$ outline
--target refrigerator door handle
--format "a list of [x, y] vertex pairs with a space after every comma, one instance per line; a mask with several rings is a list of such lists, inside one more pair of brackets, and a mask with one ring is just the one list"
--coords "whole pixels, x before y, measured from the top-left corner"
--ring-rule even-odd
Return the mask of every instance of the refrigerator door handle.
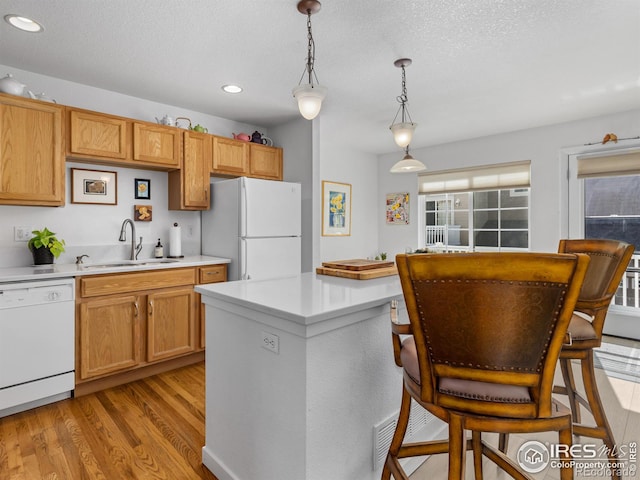
[[248, 280], [247, 270], [248, 272], [247, 262], [248, 264], [247, 247], [247, 242], [245, 239], [241, 239], [241, 250], [240, 254], [241, 256], [241, 260], [240, 264], [242, 268], [241, 276], [240, 279], [244, 280]]
[[248, 197], [245, 179], [242, 177], [240, 178], [241, 194], [241, 211], [242, 213], [241, 218], [241, 222], [242, 222], [240, 226], [241, 230], [240, 235], [244, 236], [248, 235], [247, 231], [248, 225]]

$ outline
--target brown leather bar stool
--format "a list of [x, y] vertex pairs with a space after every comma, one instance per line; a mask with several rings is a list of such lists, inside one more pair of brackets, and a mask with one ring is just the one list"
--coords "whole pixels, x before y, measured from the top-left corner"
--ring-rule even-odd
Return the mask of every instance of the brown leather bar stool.
[[[466, 253], [446, 254], [397, 255], [396, 259], [410, 323], [402, 325], [392, 322], [392, 338], [396, 365], [403, 367], [403, 391], [399, 417], [381, 478], [409, 479], [399, 463], [402, 458], [448, 452], [448, 479], [464, 479], [466, 450], [473, 449], [475, 478], [482, 479], [482, 457], [486, 456], [514, 478], [525, 479], [532, 478], [511, 459], [482, 439], [482, 431], [503, 433], [557, 431], [561, 443], [572, 445], [571, 412], [552, 401], [553, 378], [556, 365], [589, 261], [586, 255], [522, 253]], [[449, 426], [448, 440], [403, 444], [409, 418], [412, 399]], [[571, 462], [563, 462], [561, 480], [574, 478]], [[472, 431], [471, 440], [466, 437], [465, 430]]]
[[[569, 341], [564, 345], [560, 354], [560, 364], [564, 385], [554, 387], [554, 393], [567, 395], [572, 413], [574, 434], [601, 439], [608, 449], [610, 462], [617, 462], [617, 451], [612, 430], [606, 417], [597, 386], [594, 367], [594, 349], [601, 345], [603, 329], [609, 306], [615, 294], [634, 251], [634, 246], [627, 243], [614, 240], [593, 239], [560, 240], [558, 253], [581, 253], [590, 256], [590, 262], [580, 295], [568, 329]], [[571, 360], [579, 360], [584, 387], [584, 397], [576, 389]], [[582, 424], [580, 408], [581, 403], [593, 415], [596, 426]], [[612, 468], [612, 478], [618, 478], [617, 469]]]

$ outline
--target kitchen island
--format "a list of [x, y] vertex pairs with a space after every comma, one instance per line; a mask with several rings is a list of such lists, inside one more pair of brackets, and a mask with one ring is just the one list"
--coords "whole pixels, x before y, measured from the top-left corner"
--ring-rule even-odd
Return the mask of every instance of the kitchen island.
[[399, 408], [402, 382], [401, 371], [394, 365], [389, 319], [390, 300], [403, 300], [398, 275], [363, 281], [305, 273], [296, 276], [262, 281], [251, 280], [196, 286], [206, 307], [206, 425], [203, 463], [221, 480], [363, 480], [379, 478], [381, 470], [380, 456], [386, 457], [386, 446], [380, 455], [374, 454], [374, 427], [392, 418]]

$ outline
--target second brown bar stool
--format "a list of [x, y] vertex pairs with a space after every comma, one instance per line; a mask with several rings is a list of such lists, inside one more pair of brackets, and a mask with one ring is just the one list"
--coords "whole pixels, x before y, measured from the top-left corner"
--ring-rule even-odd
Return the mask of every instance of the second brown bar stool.
[[[594, 363], [594, 348], [600, 347], [603, 329], [609, 306], [615, 294], [634, 251], [634, 246], [617, 240], [597, 239], [570, 239], [560, 241], [558, 253], [584, 253], [591, 258], [575, 311], [582, 313], [574, 313], [568, 329], [569, 341], [564, 345], [560, 354], [560, 365], [565, 385], [554, 387], [554, 393], [567, 394], [572, 413], [574, 434], [602, 439], [609, 450], [609, 462], [616, 462], [617, 455], [613, 433], [606, 416], [599, 394], [595, 376]], [[579, 360], [584, 387], [584, 397], [577, 391], [571, 366], [571, 360]], [[580, 405], [584, 406], [592, 415], [595, 421], [595, 426], [581, 424]], [[612, 478], [620, 478], [617, 474], [618, 469], [612, 468]]]

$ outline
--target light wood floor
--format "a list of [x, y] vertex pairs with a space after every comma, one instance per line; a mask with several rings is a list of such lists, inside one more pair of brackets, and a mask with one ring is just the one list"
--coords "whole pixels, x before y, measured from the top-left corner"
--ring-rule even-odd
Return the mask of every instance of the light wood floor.
[[204, 362], [92, 394], [66, 400], [0, 419], [0, 480], [29, 480], [44, 479], [70, 480], [165, 479], [169, 480], [216, 479], [201, 463], [201, 449], [204, 444]]
[[[204, 362], [93, 394], [63, 401], [0, 419], [0, 480], [111, 480], [164, 479], [168, 480], [217, 479], [201, 463], [201, 448], [204, 444]], [[596, 370], [600, 392], [617, 440], [626, 443], [640, 440], [640, 384], [607, 377], [602, 370]], [[446, 456], [437, 455], [432, 457], [411, 476], [412, 480], [446, 480]], [[487, 466], [484, 478], [491, 480], [508, 478]], [[556, 480], [557, 470], [536, 475], [541, 480]], [[515, 435], [510, 446], [517, 450], [518, 444], [532, 438], [519, 439]], [[556, 441], [552, 435], [539, 440]], [[472, 476], [473, 469], [470, 464], [467, 469]]]

